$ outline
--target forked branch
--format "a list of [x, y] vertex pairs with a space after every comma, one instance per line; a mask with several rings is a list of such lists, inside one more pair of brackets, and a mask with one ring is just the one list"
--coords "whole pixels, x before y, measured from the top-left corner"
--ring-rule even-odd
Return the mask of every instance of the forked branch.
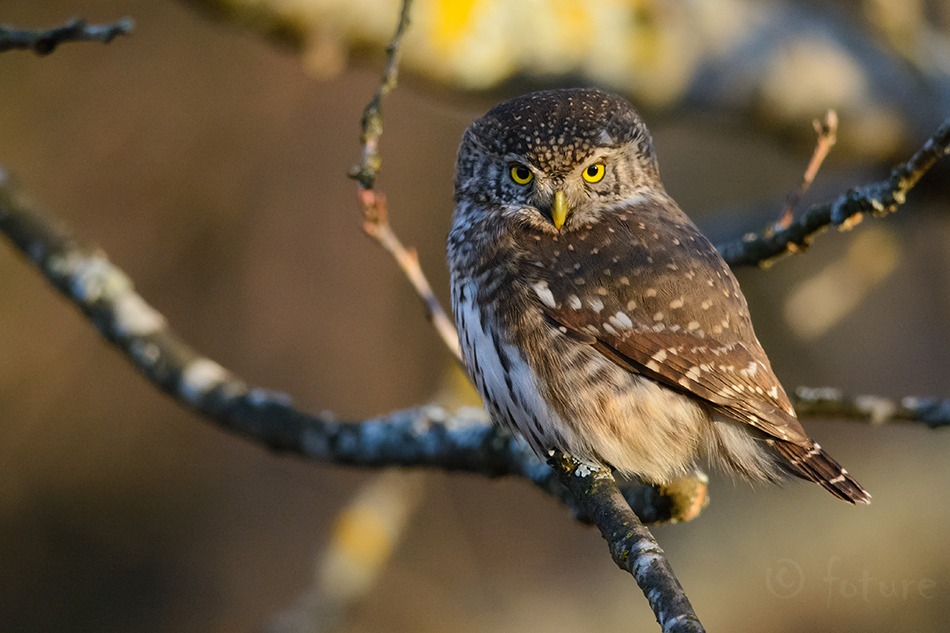
[[909, 160], [896, 166], [888, 179], [850, 190], [832, 202], [815, 206], [786, 228], [760, 234], [750, 234], [737, 241], [717, 246], [720, 252], [731, 267], [754, 265], [765, 266], [786, 255], [804, 250], [816, 235], [831, 226], [844, 230], [852, 227], [862, 221], [865, 214], [882, 215], [893, 212], [905, 202], [907, 193], [940, 158], [950, 153], [950, 119], [949, 117]]

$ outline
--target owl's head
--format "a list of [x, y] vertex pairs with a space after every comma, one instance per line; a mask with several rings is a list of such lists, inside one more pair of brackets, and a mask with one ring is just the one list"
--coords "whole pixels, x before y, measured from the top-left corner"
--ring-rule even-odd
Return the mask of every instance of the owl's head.
[[663, 192], [651, 138], [637, 112], [623, 99], [595, 89], [567, 89], [536, 92], [501, 103], [471, 125], [464, 135], [458, 157], [455, 185], [455, 202], [470, 201], [546, 232], [566, 230], [595, 222], [604, 211], [623, 201], [647, 193]]

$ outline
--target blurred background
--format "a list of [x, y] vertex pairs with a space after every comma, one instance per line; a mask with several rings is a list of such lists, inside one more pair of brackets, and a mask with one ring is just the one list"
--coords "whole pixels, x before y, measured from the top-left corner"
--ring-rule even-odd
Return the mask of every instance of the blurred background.
[[[53, 27], [76, 15], [100, 23], [132, 15], [137, 29], [109, 45], [66, 43], [48, 58], [16, 51], [0, 55], [0, 160], [33, 196], [105, 251], [187, 341], [253, 384], [289, 392], [301, 408], [355, 420], [435, 400], [459, 402], [452, 360], [423, 316], [420, 303], [387, 255], [361, 233], [355, 185], [345, 174], [359, 158], [359, 114], [375, 90], [398, 10], [396, 1], [235, 3], [127, 0], [3, 0], [0, 21], [24, 28]], [[869, 0], [837, 3], [650, 0], [588, 3], [417, 0], [399, 87], [386, 103], [379, 188], [388, 195], [392, 224], [405, 243], [416, 247], [435, 291], [447, 306], [444, 238], [450, 223], [455, 151], [464, 127], [498, 101], [537, 88], [594, 84], [627, 94], [651, 125], [667, 189], [716, 243], [774, 222], [806, 166], [814, 143], [811, 120], [836, 107], [841, 137], [804, 206], [886, 176], [893, 162], [907, 158], [950, 113], [950, 11], [946, 2]], [[380, 474], [301, 462], [219, 431], [148, 385], [11, 247], [0, 246], [0, 631], [176, 632], [302, 630], [288, 614], [304, 602], [342, 509]], [[693, 523], [653, 528], [700, 617], [710, 631], [938, 631], [950, 615], [948, 431], [811, 419], [804, 426], [874, 495], [871, 507], [853, 508], [806, 484], [756, 489], [713, 473], [710, 506]], [[410, 478], [405, 530], [387, 565], [338, 626], [342, 631], [432, 632], [655, 630], [654, 617], [632, 578], [615, 567], [597, 530], [578, 525], [563, 507], [525, 482], [428, 472]], [[826, 233], [808, 251], [765, 270], [738, 270], [760, 338], [785, 386], [834, 386], [853, 393], [950, 397], [950, 218], [947, 162], [926, 177], [896, 216], [868, 220], [849, 233]]]

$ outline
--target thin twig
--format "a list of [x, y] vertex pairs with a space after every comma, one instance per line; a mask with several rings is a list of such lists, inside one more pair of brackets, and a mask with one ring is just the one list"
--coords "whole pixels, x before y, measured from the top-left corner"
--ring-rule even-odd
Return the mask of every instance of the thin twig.
[[372, 237], [386, 250], [391, 254], [423, 301], [429, 318], [443, 341], [459, 362], [463, 363], [457, 332], [451, 320], [443, 309], [431, 288], [422, 270], [415, 250], [405, 248], [392, 229], [389, 223], [385, 196], [372, 190], [360, 188], [359, 193], [366, 218], [363, 224], [363, 230]]
[[619, 491], [616, 481], [609, 470], [580, 461], [556, 450], [548, 461], [563, 483], [586, 510], [608, 544], [612, 558], [619, 567], [632, 575], [645, 595], [664, 633], [703, 632], [703, 628], [664, 553], [650, 532], [640, 521]]
[[788, 228], [794, 219], [795, 210], [813, 182], [821, 165], [836, 142], [838, 120], [835, 110], [828, 110], [824, 122], [816, 119], [813, 124], [817, 137], [816, 145], [800, 184], [788, 197], [780, 219], [773, 227], [773, 231]]
[[30, 50], [39, 55], [51, 54], [60, 43], [71, 41], [94, 41], [107, 44], [120, 35], [127, 35], [134, 29], [134, 20], [128, 16], [113, 23], [98, 25], [91, 25], [80, 19], [73, 19], [64, 26], [48, 30], [23, 30], [7, 25], [0, 25], [0, 53], [12, 50]]
[[731, 267], [752, 265], [767, 266], [786, 254], [803, 251], [816, 235], [831, 226], [844, 230], [849, 229], [861, 221], [865, 213], [883, 215], [894, 211], [905, 202], [907, 193], [932, 166], [937, 160], [950, 153], [950, 118], [948, 118], [915, 154], [906, 162], [895, 167], [887, 180], [852, 189], [840, 196], [833, 202], [813, 207], [801, 218], [786, 228], [773, 233], [760, 235], [750, 234], [740, 240], [718, 246], [719, 251]]
[[409, 19], [412, 0], [403, 0], [399, 20], [393, 37], [387, 49], [387, 64], [376, 93], [364, 110], [361, 122], [361, 143], [363, 148], [360, 164], [352, 170], [349, 175], [358, 181], [364, 189], [370, 190], [374, 188], [376, 176], [381, 164], [378, 149], [379, 138], [382, 133], [382, 102], [397, 85], [398, 69], [401, 52], [402, 39], [409, 25]]

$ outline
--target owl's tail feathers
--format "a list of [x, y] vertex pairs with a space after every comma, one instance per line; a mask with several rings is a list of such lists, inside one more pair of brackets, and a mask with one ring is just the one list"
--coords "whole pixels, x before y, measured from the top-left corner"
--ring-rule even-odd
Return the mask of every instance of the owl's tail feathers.
[[859, 503], [870, 504], [870, 494], [841, 466], [816, 443], [804, 446], [790, 442], [774, 439], [771, 443], [776, 450], [787, 462], [789, 472], [804, 479], [818, 483], [836, 497], [854, 504]]

